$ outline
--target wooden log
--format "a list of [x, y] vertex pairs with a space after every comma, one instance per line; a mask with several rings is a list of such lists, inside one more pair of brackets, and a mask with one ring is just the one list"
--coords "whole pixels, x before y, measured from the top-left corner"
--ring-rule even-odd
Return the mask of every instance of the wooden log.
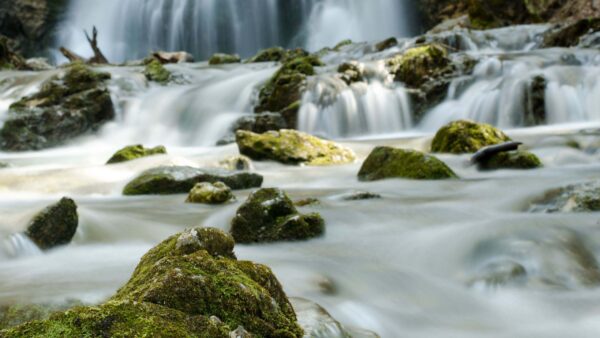
[[98, 45], [97, 37], [98, 33], [97, 29], [94, 25], [91, 39], [86, 30], [84, 32], [88, 41], [94, 53], [94, 57], [88, 60], [88, 63], [103, 64], [107, 64], [109, 63], [107, 59], [103, 54]]
[[75, 53], [64, 47], [60, 47], [60, 52], [71, 62], [76, 62], [80, 61], [85, 62], [85, 59]]
[[490, 158], [492, 156], [499, 153], [517, 150], [522, 143], [520, 142], [510, 141], [512, 142], [507, 142], [503, 143], [482, 148], [472, 156], [471, 161], [470, 159], [471, 164], [479, 164]]

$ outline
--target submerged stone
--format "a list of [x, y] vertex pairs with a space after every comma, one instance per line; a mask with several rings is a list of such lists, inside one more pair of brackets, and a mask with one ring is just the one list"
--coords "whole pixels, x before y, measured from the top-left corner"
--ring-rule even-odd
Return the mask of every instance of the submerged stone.
[[445, 163], [433, 156], [418, 151], [380, 146], [375, 148], [370, 154], [364, 162], [358, 174], [359, 181], [373, 181], [392, 178], [399, 178], [429, 180], [436, 180], [454, 178], [458, 177]]
[[153, 81], [162, 84], [166, 84], [171, 80], [172, 76], [170, 71], [166, 69], [160, 61], [156, 59], [152, 59], [149, 63], [146, 64], [144, 71], [145, 76], [149, 81]]
[[244, 131], [238, 131], [236, 135], [237, 142], [240, 153], [249, 157], [255, 160], [272, 160], [287, 164], [329, 165], [352, 163], [355, 159], [355, 155], [352, 150], [341, 146], [329, 141], [323, 140], [308, 134], [299, 131], [283, 129], [279, 131], [273, 131], [261, 134]]
[[157, 146], [153, 148], [144, 148], [143, 145], [131, 145], [133, 146], [128, 146], [116, 152], [107, 162], [107, 164], [111, 164], [124, 162], [144, 157], [155, 155], [163, 154], [167, 154], [166, 148], [163, 146]]
[[186, 201], [186, 202], [191, 203], [214, 204], [222, 204], [232, 200], [234, 196], [231, 190], [228, 186], [221, 182], [210, 183], [208, 182], [203, 182], [195, 185], [190, 192]]
[[441, 128], [436, 134], [432, 142], [431, 151], [438, 153], [450, 153], [454, 154], [473, 153], [486, 146], [498, 144], [510, 141], [509, 137], [505, 135], [502, 131], [488, 124], [484, 124], [466, 120], [458, 120], [450, 123]]
[[209, 60], [209, 64], [212, 65], [230, 64], [235, 63], [240, 63], [241, 59], [239, 55], [235, 54], [231, 54], [215, 53], [217, 54], [213, 54]]
[[299, 214], [292, 201], [283, 191], [273, 188], [259, 190], [251, 194], [246, 201], [241, 205], [231, 223], [231, 233], [237, 243], [247, 243], [304, 240], [322, 235], [325, 230], [324, 221], [319, 214], [315, 213], [303, 215]]
[[201, 169], [184, 166], [162, 166], [147, 170], [142, 173], [136, 178], [126, 185], [123, 191], [124, 195], [176, 194], [187, 193], [198, 183], [207, 182], [213, 183], [218, 182], [222, 182], [234, 190], [254, 188], [262, 186], [263, 177], [260, 175], [246, 172], [232, 171], [221, 169]]
[[561, 188], [555, 189], [549, 191], [542, 197], [533, 201], [529, 210], [533, 212], [547, 212], [551, 213], [558, 212], [596, 212], [600, 211], [600, 183], [595, 181], [572, 185]]
[[64, 196], [60, 201], [46, 208], [35, 216], [31, 221], [25, 233], [40, 249], [47, 250], [57, 246], [64, 245], [70, 243], [76, 232], [78, 225], [78, 221], [77, 206], [73, 200]]

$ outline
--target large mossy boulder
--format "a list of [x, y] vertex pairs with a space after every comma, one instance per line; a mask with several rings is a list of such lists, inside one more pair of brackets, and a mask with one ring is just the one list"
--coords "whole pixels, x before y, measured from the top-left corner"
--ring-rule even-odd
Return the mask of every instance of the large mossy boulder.
[[201, 169], [184, 166], [163, 166], [146, 170], [126, 185], [123, 191], [123, 195], [141, 195], [164, 194], [177, 194], [188, 193], [197, 183], [208, 182], [213, 183], [218, 182], [222, 182], [234, 190], [260, 187], [262, 185], [263, 177], [257, 174], [246, 172], [234, 171], [230, 171], [222, 169]]
[[255, 160], [272, 160], [287, 164], [326, 165], [330, 165], [352, 163], [355, 159], [355, 155], [352, 150], [341, 146], [333, 142], [320, 139], [311, 135], [301, 132], [293, 130], [282, 129], [278, 131], [272, 131], [261, 134], [258, 134], [246, 131], [238, 131], [236, 134], [236, 140], [240, 153], [249, 157]]
[[279, 282], [268, 267], [248, 261], [238, 261], [233, 253], [234, 243], [233, 238], [219, 230], [210, 228], [195, 228], [175, 235], [162, 242], [144, 255], [129, 281], [106, 303], [92, 307], [78, 307], [65, 312], [52, 315], [48, 320], [31, 322], [0, 333], [2, 337], [184, 337], [229, 338], [242, 331], [248, 332], [246, 337], [263, 337], [299, 338], [304, 334], [297, 322], [296, 315]]
[[40, 249], [45, 250], [70, 243], [76, 232], [78, 225], [78, 221], [77, 206], [73, 200], [64, 196], [59, 202], [49, 206], [35, 216], [29, 224], [25, 233]]
[[151, 59], [146, 65], [144, 70], [144, 74], [147, 80], [155, 82], [162, 84], [166, 84], [172, 79], [172, 75], [170, 71], [166, 69], [160, 61], [156, 59]]
[[0, 131], [0, 145], [3, 150], [14, 151], [36, 150], [56, 146], [68, 140], [88, 132], [96, 130], [104, 123], [114, 118], [114, 108], [110, 94], [105, 84], [106, 80], [110, 79], [110, 74], [106, 73], [96, 72], [81, 63], [74, 63], [58, 75], [45, 82], [38, 93], [25, 97], [11, 105], [9, 109], [8, 117]]
[[415, 150], [400, 149], [389, 147], [381, 146], [375, 148], [370, 154], [364, 162], [358, 174], [359, 181], [373, 181], [392, 178], [399, 178], [425, 180], [439, 180], [444, 179], [457, 178], [457, 175], [443, 162], [435, 157]]
[[233, 195], [232, 190], [228, 186], [221, 182], [209, 183], [211, 182], [203, 182], [195, 185], [190, 192], [186, 201], [188, 203], [211, 204], [222, 204], [234, 199], [235, 196]]
[[441, 128], [436, 134], [432, 142], [431, 151], [437, 153], [448, 153], [455, 154], [474, 153], [484, 147], [510, 141], [510, 138], [500, 130], [488, 124], [478, 123], [467, 120], [458, 120], [450, 123]]
[[394, 76], [396, 81], [402, 82], [411, 88], [418, 88], [424, 84], [429, 78], [439, 76], [440, 74], [448, 71], [451, 61], [448, 57], [448, 51], [443, 46], [436, 44], [429, 44], [409, 49], [402, 54], [398, 55], [387, 61], [387, 65], [390, 71]]
[[116, 152], [107, 162], [107, 164], [112, 164], [125, 162], [144, 157], [163, 154], [167, 154], [166, 148], [163, 146], [157, 146], [153, 148], [146, 148], [142, 145], [132, 145], [123, 148]]
[[216, 53], [211, 56], [209, 60], [209, 65], [218, 65], [227, 64], [240, 63], [241, 59], [239, 55], [235, 54], [230, 54]]
[[325, 230], [324, 220], [316, 213], [303, 215], [298, 212], [293, 202], [282, 190], [272, 188], [258, 190], [250, 195], [247, 200], [241, 205], [231, 223], [231, 234], [237, 243], [247, 243], [304, 240], [322, 235]]

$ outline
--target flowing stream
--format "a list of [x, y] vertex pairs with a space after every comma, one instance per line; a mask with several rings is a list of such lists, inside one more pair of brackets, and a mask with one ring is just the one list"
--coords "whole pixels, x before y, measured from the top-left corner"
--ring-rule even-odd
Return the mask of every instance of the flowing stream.
[[[322, 203], [300, 210], [321, 212], [327, 224], [326, 236], [305, 242], [236, 246], [237, 257], [270, 265], [290, 297], [302, 297], [320, 304], [342, 323], [376, 332], [382, 337], [525, 337], [529, 338], [598, 337], [600, 290], [591, 280], [579, 249], [600, 258], [600, 220], [598, 213], [552, 214], [526, 212], [532, 201], [552, 188], [600, 179], [600, 145], [595, 128], [600, 127], [600, 57], [591, 49], [539, 49], [539, 36], [548, 26], [521, 26], [485, 32], [442, 33], [444, 40], [479, 61], [472, 75], [453, 80], [446, 99], [427, 113], [422, 121], [412, 119], [412, 104], [405, 88], [391, 82], [381, 60], [414, 43], [408, 21], [395, 20], [384, 4], [395, 4], [394, 14], [407, 9], [404, 1], [368, 1], [298, 0], [294, 29], [277, 29], [285, 0], [72, 1], [61, 42], [77, 50], [83, 46], [79, 29], [96, 23], [109, 55], [114, 61], [146, 56], [149, 49], [188, 49], [201, 58], [208, 51], [234, 51], [248, 55], [260, 47], [295, 40], [314, 50], [348, 37], [371, 42], [350, 45], [323, 57], [327, 65], [309, 80], [309, 89], [303, 98], [298, 123], [299, 129], [336, 139], [355, 150], [359, 158], [355, 164], [333, 167], [297, 167], [256, 161], [254, 170], [265, 176], [264, 187], [281, 187], [295, 199], [315, 197]], [[238, 201], [224, 206], [186, 205], [184, 195], [156, 197], [125, 197], [120, 193], [126, 183], [145, 169], [167, 164], [213, 167], [221, 160], [238, 153], [235, 145], [215, 146], [238, 117], [251, 114], [259, 87], [278, 69], [275, 63], [210, 66], [205, 62], [167, 66], [179, 79], [167, 87], [147, 82], [138, 66], [101, 67], [113, 75], [109, 83], [118, 117], [97, 132], [51, 150], [20, 153], [0, 153], [0, 161], [9, 164], [0, 173], [0, 302], [62, 302], [73, 299], [89, 303], [101, 302], [127, 280], [142, 255], [161, 240], [188, 227], [203, 225], [228, 230], [229, 222], [250, 191], [235, 192]], [[480, 172], [467, 165], [468, 156], [440, 155], [462, 179], [439, 182], [397, 180], [369, 183], [358, 182], [356, 175], [363, 160], [375, 145], [390, 145], [428, 151], [433, 132], [448, 121], [469, 118], [498, 125], [540, 157], [545, 167], [534, 171]], [[77, 200], [80, 223], [72, 244], [42, 253], [20, 233], [34, 214], [65, 195]], [[33, 93], [57, 70], [41, 72], [0, 72], [0, 121], [6, 118], [9, 105], [22, 96]], [[529, 82], [537, 74], [549, 80], [544, 96], [548, 126], [526, 127], [522, 119]], [[167, 146], [169, 153], [106, 167], [105, 163], [115, 150], [132, 143]], [[355, 59], [367, 69], [368, 81], [348, 86], [334, 75], [338, 63]], [[528, 273], [505, 284], [493, 282], [496, 275], [517, 265], [524, 267]], [[399, 36], [399, 46], [380, 53], [373, 52], [372, 42], [390, 35]], [[359, 190], [380, 194], [382, 199], [347, 201], [344, 197]], [[207, 31], [208, 20], [237, 18], [232, 24]], [[350, 29], [334, 28], [342, 16]], [[380, 17], [381, 26], [367, 30]]]

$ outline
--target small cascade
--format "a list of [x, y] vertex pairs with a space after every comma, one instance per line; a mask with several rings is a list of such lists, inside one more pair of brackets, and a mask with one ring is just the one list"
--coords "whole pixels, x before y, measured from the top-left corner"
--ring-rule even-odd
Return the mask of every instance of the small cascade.
[[21, 233], [17, 233], [10, 236], [5, 242], [5, 251], [9, 257], [22, 257], [38, 255], [42, 253], [38, 246], [34, 243], [25, 235]]

